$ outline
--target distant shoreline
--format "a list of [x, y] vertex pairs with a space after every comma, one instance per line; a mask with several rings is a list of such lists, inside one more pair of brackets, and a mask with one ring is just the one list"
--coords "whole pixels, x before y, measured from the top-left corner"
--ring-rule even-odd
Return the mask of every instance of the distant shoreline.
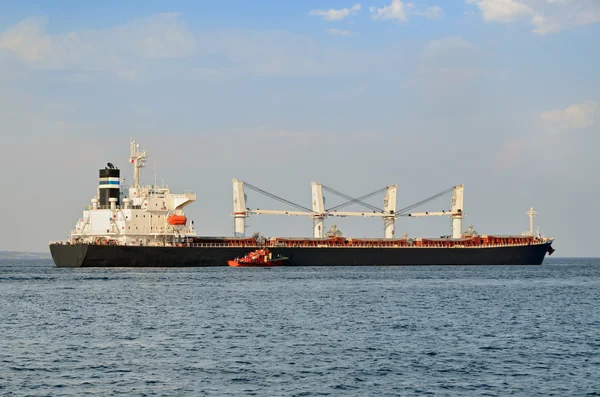
[[0, 251], [0, 259], [50, 259], [51, 257], [50, 252], [34, 252], [12, 251]]

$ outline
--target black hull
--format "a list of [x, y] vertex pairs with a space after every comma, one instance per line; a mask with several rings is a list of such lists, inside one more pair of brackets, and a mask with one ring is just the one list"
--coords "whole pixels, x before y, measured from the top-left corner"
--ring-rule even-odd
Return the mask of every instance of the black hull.
[[[547, 252], [551, 250], [551, 243], [529, 245], [465, 248], [375, 248], [325, 247], [270, 247], [274, 257], [281, 255], [289, 258], [287, 266], [405, 266], [428, 265], [541, 265]], [[245, 255], [257, 247], [175, 247], [72, 245], [50, 244], [50, 250], [56, 267], [194, 267], [227, 266], [227, 261]]]

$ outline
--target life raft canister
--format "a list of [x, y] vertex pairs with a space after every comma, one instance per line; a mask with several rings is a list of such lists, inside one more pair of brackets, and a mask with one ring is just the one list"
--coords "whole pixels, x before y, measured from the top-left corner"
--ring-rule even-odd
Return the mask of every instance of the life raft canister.
[[177, 226], [181, 226], [186, 225], [187, 221], [187, 219], [185, 216], [181, 215], [171, 215], [167, 220], [167, 222], [171, 225]]

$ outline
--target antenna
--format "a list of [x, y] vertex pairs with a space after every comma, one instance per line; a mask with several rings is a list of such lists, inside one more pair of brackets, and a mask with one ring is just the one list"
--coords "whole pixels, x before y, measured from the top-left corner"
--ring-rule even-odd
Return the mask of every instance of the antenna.
[[157, 163], [155, 160], [154, 171], [154, 187], [156, 190], [157, 186]]

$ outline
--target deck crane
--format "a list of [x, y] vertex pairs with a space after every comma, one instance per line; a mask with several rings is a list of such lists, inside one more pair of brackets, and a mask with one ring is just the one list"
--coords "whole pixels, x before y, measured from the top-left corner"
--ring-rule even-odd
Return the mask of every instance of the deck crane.
[[[461, 238], [462, 234], [462, 220], [464, 217], [464, 185], [461, 184], [448, 189], [408, 207], [406, 207], [398, 211], [398, 216], [414, 217], [437, 216], [450, 216], [452, 220], [452, 238]], [[451, 191], [454, 192], [451, 203], [451, 209], [447, 211], [446, 210], [435, 212], [425, 212], [409, 213], [408, 211], [435, 199]]]
[[[396, 202], [396, 185], [390, 186], [372, 193], [356, 198], [344, 194], [316, 182], [312, 181], [312, 209], [307, 208], [260, 189], [246, 182], [233, 179], [233, 201], [234, 211], [232, 215], [234, 219], [234, 236], [239, 237], [245, 236], [245, 218], [252, 214], [300, 216], [307, 216], [313, 218], [313, 238], [324, 238], [324, 219], [329, 216], [335, 216], [344, 217], [349, 216], [380, 217], [384, 219], [386, 238], [393, 238]], [[294, 207], [300, 211], [276, 210], [252, 210], [246, 207], [246, 196], [244, 192], [244, 186], [269, 197]], [[334, 193], [346, 198], [348, 202], [326, 210], [323, 195], [323, 189]], [[384, 210], [361, 201], [383, 191], [387, 191], [384, 201]], [[336, 209], [355, 203], [361, 204], [370, 208], [373, 212], [341, 212]]]
[[[324, 219], [330, 216], [341, 217], [357, 216], [362, 217], [381, 217], [384, 221], [384, 236], [389, 239], [394, 238], [395, 232], [395, 220], [402, 217], [449, 216], [452, 220], [452, 238], [460, 238], [462, 234], [462, 220], [464, 216], [463, 203], [464, 185], [458, 185], [397, 211], [396, 206], [397, 185], [392, 185], [360, 197], [355, 198], [316, 182], [312, 182], [312, 209], [297, 204], [256, 187], [248, 183], [233, 179], [234, 229], [234, 236], [239, 237], [245, 236], [245, 218], [252, 214], [300, 216], [307, 216], [313, 218], [313, 237], [318, 238], [324, 238]], [[252, 210], [246, 207], [246, 196], [244, 192], [244, 186], [269, 197], [294, 207], [300, 211], [274, 210]], [[452, 191], [454, 192], [451, 203], [451, 209], [435, 212], [408, 212], [414, 209]], [[344, 203], [328, 209], [324, 205], [323, 190], [335, 194], [348, 200]], [[374, 206], [363, 201], [367, 198], [384, 191], [386, 192], [383, 209]], [[352, 204], [359, 204], [366, 207], [371, 211], [337, 211], [339, 209]]]
[[[397, 185], [392, 185], [357, 198], [353, 198], [326, 186], [322, 186], [325, 190], [344, 198], [348, 199], [349, 201], [329, 209], [326, 212], [327, 216], [347, 217], [348, 216], [371, 217], [381, 217], [384, 221], [384, 236], [389, 239], [394, 238], [395, 231], [396, 209], [396, 201]], [[361, 201], [367, 198], [385, 191], [386, 193], [384, 200], [384, 208], [382, 209]], [[360, 204], [372, 210], [371, 212], [366, 211], [358, 212], [336, 211], [340, 208], [355, 203]]]
[[[312, 187], [313, 205], [313, 210], [297, 204], [256, 187], [246, 182], [240, 181], [234, 178], [233, 185], [234, 223], [234, 237], [245, 237], [245, 218], [252, 214], [275, 215], [302, 216], [308, 216], [313, 218], [314, 232], [314, 237], [323, 237], [323, 220], [325, 216], [324, 203], [321, 186], [313, 181]], [[299, 211], [275, 210], [252, 210], [246, 207], [246, 196], [244, 192], [244, 187], [247, 187], [262, 194], [301, 210]]]
[[[358, 202], [375, 210], [374, 212], [366, 212], [362, 213], [356, 212], [341, 212], [335, 211], [336, 207], [328, 210], [327, 216], [354, 216], [377, 217], [383, 217], [384, 221], [385, 234], [385, 238], [394, 238], [395, 220], [401, 217], [449, 216], [452, 220], [452, 238], [460, 238], [462, 235], [462, 220], [464, 217], [464, 211], [463, 207], [464, 201], [464, 185], [461, 184], [450, 188], [409, 206], [396, 211], [396, 185], [387, 188], [388, 191], [384, 200], [384, 209], [382, 210], [360, 201], [361, 198], [353, 200], [340, 206], [344, 206], [352, 202]], [[451, 203], [451, 209], [435, 212], [418, 212], [410, 213], [409, 211], [423, 205], [450, 192], [454, 192]], [[333, 190], [327, 187], [327, 190], [331, 191]], [[364, 195], [362, 198], [368, 197]]]

